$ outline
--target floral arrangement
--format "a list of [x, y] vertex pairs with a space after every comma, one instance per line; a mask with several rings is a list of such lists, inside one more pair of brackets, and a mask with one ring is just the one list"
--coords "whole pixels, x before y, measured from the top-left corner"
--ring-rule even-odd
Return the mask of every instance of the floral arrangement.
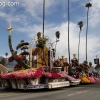
[[12, 56], [8, 58], [9, 63], [10, 62], [16, 59], [17, 60], [23, 60], [27, 58], [23, 55], [15, 55], [17, 56]]
[[44, 72], [43, 74], [45, 77], [52, 78], [67, 78], [67, 74], [63, 72], [57, 72], [59, 73], [52, 71], [48, 72]]
[[12, 57], [11, 55], [8, 59], [9, 62], [12, 62], [14, 59], [13, 55]]
[[63, 65], [63, 64], [60, 59], [58, 59], [54, 61], [53, 64], [54, 67], [62, 67]]
[[2, 74], [1, 73], [0, 78], [7, 79], [16, 79], [29, 78], [37, 78], [42, 76], [43, 74], [41, 70], [35, 69], [25, 69], [27, 70], [22, 70], [11, 72], [12, 73]]
[[47, 40], [48, 42], [48, 38], [46, 37], [42, 37], [38, 39], [36, 46], [42, 48], [43, 48], [46, 43]]
[[29, 55], [29, 52], [25, 51], [23, 52], [21, 52], [20, 55]]
[[99, 82], [100, 81], [99, 78], [89, 77], [81, 77], [81, 83], [92, 83]]
[[20, 65], [18, 64], [14, 67], [14, 71], [20, 70], [24, 68]]

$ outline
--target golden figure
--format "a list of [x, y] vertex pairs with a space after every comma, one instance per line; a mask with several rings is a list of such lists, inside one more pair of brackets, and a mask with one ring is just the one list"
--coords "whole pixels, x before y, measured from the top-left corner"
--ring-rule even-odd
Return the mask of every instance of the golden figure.
[[76, 58], [76, 54], [73, 54], [73, 57]]
[[10, 35], [13, 29], [11, 26], [11, 23], [10, 25], [7, 29], [7, 31], [9, 31]]

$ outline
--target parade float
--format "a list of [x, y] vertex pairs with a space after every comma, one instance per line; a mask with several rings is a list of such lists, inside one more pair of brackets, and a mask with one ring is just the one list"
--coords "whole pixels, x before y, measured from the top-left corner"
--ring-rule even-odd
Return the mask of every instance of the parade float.
[[89, 71], [89, 66], [87, 61], [82, 62], [84, 63], [79, 64], [77, 58], [76, 59], [76, 54], [74, 54], [74, 56], [72, 60], [70, 61], [72, 62], [71, 65], [70, 65], [73, 70], [73, 71], [70, 75], [77, 79], [78, 77], [80, 79], [82, 84], [87, 83], [85, 84], [91, 83], [95, 83], [100, 81], [98, 77], [99, 76], [93, 75], [91, 77], [90, 73], [91, 74]]
[[[45, 7], [45, 0], [43, 2], [43, 33], [39, 32], [36, 34], [34, 39], [33, 39], [29, 42], [25, 42], [23, 39], [16, 47], [16, 51], [13, 48], [12, 44], [12, 40], [11, 31], [14, 29], [10, 26], [11, 27], [7, 28], [7, 31], [9, 31], [8, 38], [8, 42], [11, 53], [11, 55], [8, 60], [9, 62], [16, 61], [17, 63], [15, 66], [14, 71], [4, 74], [0, 74], [0, 82], [2, 83], [2, 87], [13, 89], [34, 89], [47, 88], [51, 89], [52, 88], [64, 87], [72, 85], [77, 85], [80, 83], [80, 79], [76, 79], [73, 77], [68, 75], [68, 70], [67, 70], [69, 65], [66, 58], [64, 56], [60, 57], [55, 57], [56, 49], [51, 46], [55, 42], [51, 43], [49, 37], [44, 35], [44, 29]], [[56, 45], [59, 40], [60, 34], [58, 30], [55, 35], [56, 35]], [[17, 50], [20, 49], [21, 49], [21, 53], [18, 53]], [[34, 44], [32, 43], [34, 40]], [[35, 47], [32, 46], [35, 45]], [[47, 44], [52, 44], [50, 45]], [[37, 36], [37, 39], [36, 37]]]
[[[11, 32], [13, 28], [11, 27], [6, 29], [9, 31], [8, 40], [9, 47], [11, 52], [11, 56], [8, 59], [9, 62], [16, 61], [17, 63], [14, 68], [14, 71], [4, 74], [0, 74], [0, 82], [2, 83], [2, 87], [13, 89], [34, 89], [47, 88], [51, 89], [52, 88], [64, 87], [72, 85], [77, 85], [80, 83], [80, 79], [76, 79], [68, 75], [68, 73], [66, 72], [69, 65], [67, 62], [66, 57], [65, 59], [63, 55], [61, 58], [55, 59], [55, 50], [51, 45], [47, 46], [47, 41], [49, 41], [49, 38], [46, 36], [45, 36], [39, 32], [37, 34], [37, 39], [32, 39], [32, 40], [30, 43], [23, 40], [16, 46], [16, 52], [13, 48], [12, 43], [12, 39]], [[59, 39], [60, 35], [59, 31], [57, 31], [56, 34], [56, 42], [58, 41], [57, 39]], [[36, 41], [34, 42], [35, 46], [33, 49], [32, 45], [32, 41]], [[21, 49], [21, 53], [18, 54], [17, 51], [19, 49]]]
[[[90, 77], [87, 75], [89, 74], [88, 70], [88, 66], [87, 62], [85, 62], [82, 64], [78, 64], [78, 61], [74, 54], [74, 58], [72, 60], [72, 64], [68, 64], [67, 60], [68, 59], [63, 56], [55, 59], [56, 48], [53, 48], [52, 45], [47, 45], [49, 44], [47, 43], [52, 44], [49, 40], [49, 37], [44, 35], [44, 15], [43, 16], [43, 33], [39, 32], [35, 35], [37, 38], [32, 39], [31, 42], [25, 42], [23, 39], [16, 47], [16, 52], [13, 48], [12, 43], [12, 38], [11, 31], [14, 29], [10, 26], [7, 30], [9, 32], [8, 37], [8, 42], [11, 53], [11, 55], [8, 59], [9, 62], [16, 61], [17, 64], [15, 65], [14, 70], [14, 71], [2, 74], [0, 74], [0, 82], [4, 88], [9, 89], [25, 89], [23, 90], [32, 89], [39, 89], [46, 88], [50, 89], [55, 88], [64, 87], [72, 85], [79, 85], [81, 80], [81, 83], [91, 83], [98, 82], [99, 80], [98, 78]], [[57, 31], [56, 34], [56, 44], [59, 39], [60, 35], [59, 31]], [[75, 68], [74, 69], [73, 73], [70, 74], [68, 70], [71, 67]], [[18, 49], [21, 49], [21, 53], [17, 52]], [[35, 47], [33, 47], [33, 40], [34, 42]], [[45, 11], [44, 9], [43, 11]], [[44, 14], [44, 12], [42, 13]]]

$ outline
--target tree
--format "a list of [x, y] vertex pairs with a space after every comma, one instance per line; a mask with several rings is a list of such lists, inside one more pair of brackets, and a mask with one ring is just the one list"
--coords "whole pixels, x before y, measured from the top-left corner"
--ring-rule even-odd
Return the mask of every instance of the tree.
[[7, 59], [8, 53], [6, 52], [5, 54]]
[[69, 40], [69, 23], [70, 19], [69, 8], [69, 0], [68, 1], [68, 49], [69, 61], [69, 65], [70, 63], [70, 46], [69, 43], [70, 45]]
[[88, 3], [84, 6], [88, 8], [87, 11], [87, 21], [86, 34], [86, 62], [87, 60], [87, 39], [88, 27], [88, 18], [89, 8], [93, 5], [90, 3]]
[[79, 53], [80, 41], [80, 35], [82, 30], [83, 24], [83, 22], [82, 21], [78, 22], [78, 24], [80, 29], [79, 33], [79, 37], [78, 50], [78, 64], [79, 62]]
[[92, 66], [92, 62], [89, 62], [89, 67], [91, 67]]
[[6, 62], [5, 58], [2, 58], [0, 62], [0, 64], [4, 65], [5, 67]]
[[7, 51], [5, 54], [6, 56], [6, 63], [8, 63], [7, 57], [8, 55]]

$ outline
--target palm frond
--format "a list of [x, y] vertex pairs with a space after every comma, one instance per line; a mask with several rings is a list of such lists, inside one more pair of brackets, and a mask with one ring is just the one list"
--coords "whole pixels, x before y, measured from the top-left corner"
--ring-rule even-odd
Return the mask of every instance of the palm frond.
[[85, 7], [89, 7], [87, 8], [92, 7], [92, 4], [91, 3], [87, 3], [85, 6]]
[[81, 21], [79, 22], [78, 23], [78, 24], [80, 28], [80, 30], [82, 30], [83, 24], [83, 22]]

